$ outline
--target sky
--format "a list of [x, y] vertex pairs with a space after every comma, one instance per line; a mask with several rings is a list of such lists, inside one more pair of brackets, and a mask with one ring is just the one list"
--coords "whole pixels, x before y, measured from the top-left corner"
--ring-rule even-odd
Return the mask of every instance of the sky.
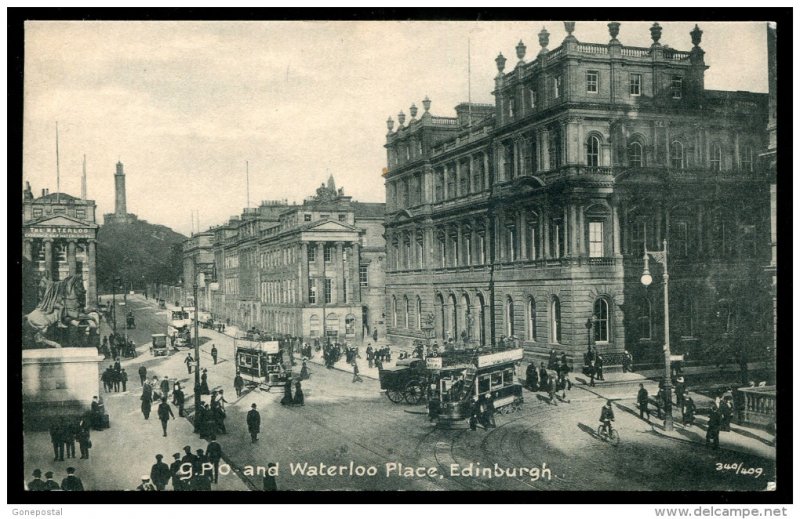
[[[453, 116], [455, 105], [471, 97], [473, 102], [491, 103], [498, 51], [507, 57], [506, 71], [516, 64], [515, 45], [522, 39], [527, 46], [526, 62], [539, 53], [538, 32], [545, 26], [550, 33], [550, 50], [559, 46], [566, 34], [561, 21], [467, 22], [386, 21], [382, 22], [279, 21], [257, 22], [50, 22], [26, 22], [23, 135], [23, 180], [29, 180], [37, 197], [43, 188], [57, 191], [55, 126], [58, 121], [61, 191], [80, 197], [82, 161], [85, 154], [89, 198], [97, 202], [99, 216], [114, 211], [114, 173], [117, 160], [125, 165], [128, 212], [188, 235], [192, 230], [192, 213], [198, 211], [201, 230], [224, 222], [247, 205], [246, 161], [249, 165], [250, 207], [264, 200], [283, 199], [300, 202], [333, 173], [338, 187], [361, 202], [385, 202], [382, 169], [385, 165], [386, 118], [404, 112], [428, 95], [433, 115]], [[702, 23], [707, 89], [767, 91], [766, 23]], [[664, 22], [661, 43], [680, 50], [690, 50], [692, 22]], [[650, 46], [649, 22], [622, 22], [618, 38], [624, 45]], [[580, 41], [605, 43], [610, 39], [605, 22], [578, 22], [574, 34]]]

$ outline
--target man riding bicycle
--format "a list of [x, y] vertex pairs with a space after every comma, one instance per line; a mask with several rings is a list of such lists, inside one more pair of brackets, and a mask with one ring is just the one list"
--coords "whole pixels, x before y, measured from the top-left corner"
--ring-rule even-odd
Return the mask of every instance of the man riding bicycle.
[[612, 428], [611, 423], [615, 418], [612, 406], [611, 400], [608, 400], [606, 404], [602, 408], [601, 412], [600, 421], [603, 425], [604, 431], [605, 429], [605, 434], [610, 436]]

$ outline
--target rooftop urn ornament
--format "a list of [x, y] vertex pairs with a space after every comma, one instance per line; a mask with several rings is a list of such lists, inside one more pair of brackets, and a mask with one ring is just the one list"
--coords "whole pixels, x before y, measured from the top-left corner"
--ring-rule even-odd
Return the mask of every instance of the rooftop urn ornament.
[[548, 46], [549, 42], [549, 32], [543, 26], [543, 28], [538, 35], [539, 43], [542, 48], [542, 51], [547, 51], [546, 47]]
[[390, 115], [386, 122], [387, 126], [387, 128], [389, 131], [390, 132], [393, 130], [394, 122]]
[[612, 41], [616, 41], [619, 33], [620, 23], [618, 22], [611, 22], [607, 24]]
[[431, 100], [430, 100], [427, 95], [423, 101], [422, 100], [423, 107], [425, 112], [428, 112], [430, 108], [431, 104]]
[[565, 21], [564, 24], [565, 31], [568, 33], [566, 38], [574, 38], [573, 33], [575, 29], [575, 21]]
[[692, 42], [695, 47], [698, 47], [701, 42], [701, 40], [703, 32], [696, 23], [694, 28], [690, 33], [692, 40]]
[[526, 47], [522, 40], [521, 39], [516, 47], [516, 54], [521, 64], [524, 60], [524, 59], [526, 52]]
[[656, 21], [650, 29], [651, 37], [655, 45], [659, 45], [659, 41], [661, 37], [662, 33], [662, 28]]
[[499, 53], [496, 59], [495, 59], [497, 66], [498, 71], [500, 75], [502, 75], [507, 60], [506, 59], [503, 55], [502, 53]]
[[412, 119], [414, 119], [416, 116], [418, 112], [418, 109], [415, 104], [412, 104], [410, 108], [410, 114]]
[[405, 115], [402, 111], [398, 113], [398, 122], [400, 127], [402, 127], [404, 125], [405, 119]]

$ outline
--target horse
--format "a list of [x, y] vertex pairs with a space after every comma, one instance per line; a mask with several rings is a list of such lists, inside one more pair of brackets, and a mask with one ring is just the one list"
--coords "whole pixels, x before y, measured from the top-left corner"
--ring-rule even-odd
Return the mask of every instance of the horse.
[[86, 326], [86, 335], [97, 329], [100, 323], [100, 317], [96, 310], [92, 309], [89, 313], [84, 313], [85, 298], [86, 292], [83, 286], [82, 277], [78, 275], [71, 275], [63, 280], [54, 282], [42, 277], [43, 283], [39, 282], [41, 297], [38, 305], [33, 311], [23, 317], [23, 332], [33, 336], [33, 341], [38, 344], [44, 344], [50, 347], [60, 348], [61, 344], [46, 338], [45, 334], [54, 324], [60, 328], [79, 327]]

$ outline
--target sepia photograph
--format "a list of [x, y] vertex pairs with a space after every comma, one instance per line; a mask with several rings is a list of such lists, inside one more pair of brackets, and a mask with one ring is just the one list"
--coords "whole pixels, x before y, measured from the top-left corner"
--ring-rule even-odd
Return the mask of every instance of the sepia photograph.
[[778, 414], [791, 416], [790, 400], [778, 399], [779, 350], [778, 345], [777, 43], [786, 9], [746, 21], [687, 10], [681, 20], [623, 20], [563, 21], [528, 10], [512, 20], [487, 17], [348, 19], [247, 19], [213, 20], [136, 17], [26, 19], [22, 25], [20, 175], [9, 183], [22, 191], [18, 273], [23, 301], [17, 360], [8, 360], [21, 396], [19, 466], [9, 468], [9, 484], [28, 503], [59, 501], [33, 492], [162, 492], [159, 503], [184, 501], [172, 492], [466, 492], [485, 503], [493, 491], [532, 500], [530, 492], [609, 491], [673, 493], [675, 503], [689, 492], [759, 493], [780, 490], [779, 467], [791, 472], [791, 456], [778, 458]]

